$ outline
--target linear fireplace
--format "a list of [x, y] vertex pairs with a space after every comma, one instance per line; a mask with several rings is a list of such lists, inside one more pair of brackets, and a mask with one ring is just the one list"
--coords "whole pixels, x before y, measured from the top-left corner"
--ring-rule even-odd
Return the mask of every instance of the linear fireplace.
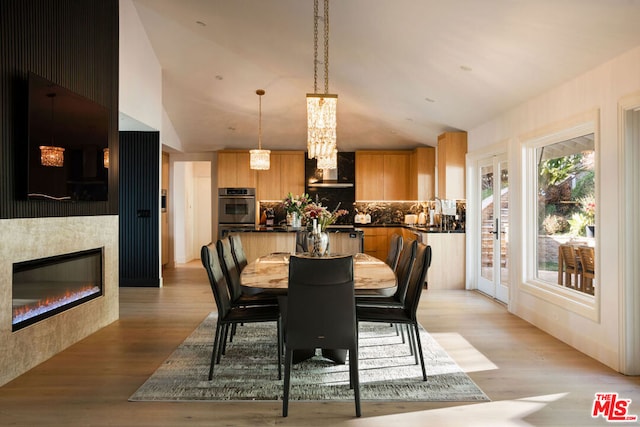
[[12, 331], [16, 331], [27, 326], [100, 296], [103, 294], [103, 249], [99, 248], [40, 259], [26, 261], [13, 264], [12, 301]]

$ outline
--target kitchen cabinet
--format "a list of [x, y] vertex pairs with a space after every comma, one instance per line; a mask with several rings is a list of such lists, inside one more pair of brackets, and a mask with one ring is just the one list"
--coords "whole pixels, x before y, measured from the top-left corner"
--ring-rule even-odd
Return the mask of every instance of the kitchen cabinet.
[[384, 167], [384, 159], [383, 155], [376, 152], [356, 152], [356, 164], [355, 168], [356, 176], [355, 182], [356, 188], [356, 200], [379, 200], [383, 199], [383, 191], [384, 177], [383, 173]]
[[410, 200], [409, 168], [410, 162], [410, 152], [394, 152], [384, 154], [384, 200]]
[[466, 199], [465, 186], [465, 158], [467, 150], [467, 132], [448, 132], [441, 134], [438, 138], [437, 161], [438, 190], [437, 196], [442, 199]]
[[436, 151], [435, 147], [418, 147], [411, 153], [410, 160], [409, 182], [410, 200], [422, 200], [420, 201], [433, 200], [435, 197], [436, 165]]
[[290, 192], [295, 195], [304, 193], [305, 167], [305, 153], [301, 151], [272, 151], [270, 157], [270, 170], [257, 171], [257, 189], [256, 193], [257, 200], [281, 200]]
[[301, 151], [272, 151], [270, 157], [270, 169], [265, 171], [250, 170], [250, 156], [248, 151], [232, 150], [218, 151], [218, 187], [243, 187], [256, 188], [256, 200], [282, 200], [288, 192], [299, 194], [304, 193], [304, 159], [305, 153]]
[[385, 260], [387, 256], [389, 247], [390, 236], [396, 233], [402, 235], [403, 229], [400, 227], [364, 227], [364, 252], [381, 260]]
[[242, 187], [255, 188], [257, 183], [257, 176], [256, 171], [250, 169], [250, 159], [248, 151], [232, 150], [225, 150], [223, 151], [218, 151], [217, 167], [218, 171], [217, 176], [218, 184], [218, 188], [235, 187]]
[[356, 200], [410, 200], [410, 185], [409, 174], [411, 154], [409, 151], [357, 151], [356, 156]]

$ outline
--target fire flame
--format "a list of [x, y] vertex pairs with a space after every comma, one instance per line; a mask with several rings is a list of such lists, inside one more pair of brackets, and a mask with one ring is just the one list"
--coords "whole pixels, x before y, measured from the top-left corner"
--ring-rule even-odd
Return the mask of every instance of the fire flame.
[[14, 307], [12, 324], [16, 324], [27, 320], [31, 318], [71, 303], [96, 293], [100, 292], [100, 287], [93, 285], [87, 285], [77, 289], [71, 290], [67, 289], [62, 295], [50, 296], [32, 303]]

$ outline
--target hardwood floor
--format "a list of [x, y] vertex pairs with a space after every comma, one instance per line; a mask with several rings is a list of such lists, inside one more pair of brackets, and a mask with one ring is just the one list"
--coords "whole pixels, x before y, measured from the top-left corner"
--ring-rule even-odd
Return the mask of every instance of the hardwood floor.
[[128, 402], [128, 398], [215, 307], [205, 272], [198, 261], [185, 266], [165, 272], [165, 286], [161, 288], [120, 288], [120, 319], [0, 388], [0, 425], [31, 426], [57, 425], [78, 426], [168, 426], [194, 425], [237, 426], [324, 426], [329, 425], [376, 426], [402, 425], [465, 426], [479, 425], [502, 426], [565, 426], [606, 425], [604, 418], [591, 419], [591, 411], [595, 392], [617, 392], [621, 398], [632, 399], [628, 413], [640, 416], [640, 378], [621, 375], [573, 349], [507, 312], [505, 307], [475, 292], [429, 290], [423, 293], [419, 314], [422, 323], [493, 401], [479, 404], [451, 402], [362, 403], [363, 418], [354, 419], [353, 402], [337, 403], [290, 402], [289, 418], [281, 418], [281, 402], [184, 403]]

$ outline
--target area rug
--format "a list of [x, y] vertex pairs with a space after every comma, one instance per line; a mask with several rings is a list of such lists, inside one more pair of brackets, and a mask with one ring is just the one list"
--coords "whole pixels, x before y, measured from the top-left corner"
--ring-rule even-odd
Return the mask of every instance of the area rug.
[[[283, 399], [283, 381], [277, 378], [276, 328], [273, 323], [239, 325], [234, 341], [229, 343], [220, 364], [215, 365], [213, 381], [207, 381], [215, 325], [216, 313], [211, 313], [198, 327], [128, 400], [135, 401], [274, 401]], [[410, 352], [409, 347], [389, 324], [361, 323], [359, 333], [359, 366], [361, 399], [368, 401], [489, 401], [488, 397], [460, 368], [434, 339], [421, 328], [421, 337], [428, 378], [426, 382], [422, 380], [422, 369]], [[353, 400], [353, 390], [349, 389], [348, 364], [338, 365], [322, 357], [318, 350], [315, 357], [292, 366], [290, 400]]]

